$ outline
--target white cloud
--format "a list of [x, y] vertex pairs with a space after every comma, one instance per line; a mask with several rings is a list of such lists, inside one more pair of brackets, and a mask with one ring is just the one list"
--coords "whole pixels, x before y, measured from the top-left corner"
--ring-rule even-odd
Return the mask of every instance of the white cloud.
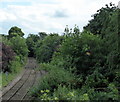
[[[53, 32], [60, 32], [64, 31], [64, 29], [65, 25], [69, 25], [69, 27], [74, 27], [75, 24], [77, 24], [80, 28], [82, 31], [82, 27], [86, 25], [91, 18], [91, 15], [95, 13], [97, 13], [95, 12], [106, 4], [110, 3], [112, 1], [108, 0], [101, 1], [99, 0], [34, 0], [25, 0], [27, 1], [21, 0], [0, 0], [3, 2], [7, 4], [7, 6], [3, 8], [0, 8], [1, 15], [0, 16], [0, 23], [4, 23], [1, 29], [4, 29], [0, 31], [4, 31], [2, 33], [6, 33], [7, 31], [4, 30], [8, 30], [11, 26], [12, 24], [15, 25], [15, 24], [22, 28], [25, 33], [36, 33], [40, 31]], [[28, 4], [30, 3], [31, 4], [26, 6], [25, 4], [24, 6], [24, 2], [28, 2]], [[114, 3], [118, 4], [117, 3], [117, 0], [114, 0], [113, 4]], [[21, 5], [17, 5], [20, 3], [14, 3], [15, 2], [21, 2]], [[6, 2], [11, 2], [11, 4], [9, 5], [10, 4]], [[58, 15], [62, 17], [57, 17]], [[9, 23], [11, 24], [7, 24], [7, 22]], [[12, 4], [13, 1], [13, 5]]]
[[16, 16], [15, 15], [4, 10], [1, 10], [0, 8], [0, 22], [2, 22], [8, 20], [16, 20]]

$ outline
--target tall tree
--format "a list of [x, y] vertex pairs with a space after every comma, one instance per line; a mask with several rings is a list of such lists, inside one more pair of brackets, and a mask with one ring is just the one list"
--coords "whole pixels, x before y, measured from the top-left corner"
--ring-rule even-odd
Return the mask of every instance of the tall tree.
[[41, 40], [42, 40], [48, 35], [44, 32], [39, 32], [38, 34]]
[[22, 28], [19, 28], [16, 26], [12, 27], [8, 32], [9, 35], [7, 36], [10, 38], [18, 36], [23, 37], [24, 35], [24, 34], [21, 29]]
[[35, 57], [34, 51], [36, 43], [38, 42], [39, 39], [40, 41], [40, 37], [38, 35], [30, 34], [29, 35], [26, 40], [27, 46], [28, 46], [29, 54], [28, 56], [31, 57]]
[[106, 3], [106, 7], [102, 7], [101, 9], [97, 10], [97, 13], [93, 15], [92, 14], [93, 19], [89, 21], [88, 25], [84, 27], [85, 30], [89, 30], [90, 32], [94, 34], [98, 34], [101, 35], [102, 39], [103, 38], [107, 27], [109, 27], [109, 25], [110, 19], [113, 13], [117, 8], [114, 4], [110, 3], [108, 6]]

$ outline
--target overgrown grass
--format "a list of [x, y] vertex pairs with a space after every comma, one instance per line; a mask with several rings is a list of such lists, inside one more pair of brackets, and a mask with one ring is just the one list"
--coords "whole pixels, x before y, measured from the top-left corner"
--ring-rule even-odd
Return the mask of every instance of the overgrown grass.
[[11, 73], [7, 75], [5, 74], [7, 73], [1, 73], [1, 75], [0, 75], [2, 78], [1, 87], [7, 86], [7, 84], [15, 78], [16, 74], [15, 73]]
[[11, 81], [23, 70], [23, 66], [20, 62], [20, 60], [18, 56], [14, 59], [16, 60], [10, 62], [10, 67], [9, 65], [11, 72], [7, 72], [5, 73], [1, 72], [0, 75], [2, 80], [1, 80], [0, 84], [0, 88], [7, 86], [10, 82]]
[[69, 86], [67, 85], [71, 86], [71, 83], [73, 84], [75, 84], [71, 82], [73, 82], [74, 82], [75, 78], [73, 74], [62, 68], [56, 68], [58, 67], [50, 64], [42, 64], [41, 67], [41, 69], [47, 70], [48, 72], [46, 75], [41, 78], [40, 78], [38, 86], [37, 86], [32, 89], [31, 90], [31, 95], [36, 96], [37, 96], [37, 95], [40, 91], [41, 90], [45, 90], [47, 89], [53, 92], [55, 88], [56, 90], [60, 84], [63, 85]]
[[[38, 69], [46, 70], [48, 73], [39, 80], [39, 84], [35, 87], [30, 90], [31, 93], [29, 94], [34, 97], [34, 101], [36, 102], [36, 101], [38, 102], [42, 100], [46, 100], [49, 101], [54, 100], [52, 101], [58, 100], [56, 101], [64, 100], [68, 100], [78, 101], [76, 100], [82, 101], [99, 100], [118, 100], [120, 99], [119, 95], [118, 90], [115, 86], [114, 83], [110, 83], [106, 88], [104, 91], [96, 91], [96, 89], [95, 88], [90, 86], [89, 84], [89, 80], [85, 80], [87, 81], [87, 84], [83, 83], [84, 84], [81, 88], [77, 88], [78, 81], [76, 76], [72, 73], [71, 72], [50, 63], [42, 63], [44, 64], [40, 64], [40, 68]], [[99, 76], [98, 74], [93, 73], [92, 77], [94, 74], [98, 76]], [[90, 81], [93, 80], [90, 76]], [[90, 83], [93, 85], [95, 82]]]

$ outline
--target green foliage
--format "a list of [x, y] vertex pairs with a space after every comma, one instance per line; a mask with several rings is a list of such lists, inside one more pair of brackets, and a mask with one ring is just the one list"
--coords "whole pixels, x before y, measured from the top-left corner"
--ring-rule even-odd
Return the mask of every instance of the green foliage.
[[48, 89], [52, 90], [53, 88], [57, 88], [59, 84], [68, 85], [74, 80], [74, 76], [67, 71], [63, 69], [59, 69], [54, 66], [53, 65], [53, 69], [42, 79], [44, 80], [41, 80], [40, 87], [42, 89]]
[[39, 40], [40, 40], [39, 36], [38, 35], [30, 34], [29, 35], [26, 40], [26, 43], [28, 47], [29, 53], [29, 55], [27, 56], [31, 57], [35, 57], [35, 52], [34, 54], [36, 46], [36, 45], [38, 41]]
[[9, 67], [11, 71], [12, 72], [8, 72], [8, 74], [4, 73], [1, 72], [0, 74], [2, 77], [2, 83], [0, 83], [0, 85], [3, 85], [1, 87], [7, 86], [10, 81], [11, 81], [23, 70], [22, 65], [21, 63], [20, 65], [20, 60], [19, 56], [16, 56], [14, 60], [10, 62]]
[[111, 20], [109, 24], [110, 26], [107, 30], [106, 32], [109, 34], [106, 34], [106, 36], [105, 40], [107, 40], [106, 43], [107, 46], [110, 45], [108, 48], [109, 52], [107, 59], [107, 62], [109, 70], [114, 71], [112, 70], [119, 69], [120, 65], [119, 61], [120, 63], [120, 53], [119, 48], [120, 50], [119, 46], [120, 42], [119, 44], [120, 39], [119, 34], [119, 29], [118, 28], [119, 26], [117, 22], [118, 22], [118, 14], [119, 10], [116, 10], [116, 13], [115, 11], [111, 17]]
[[99, 100], [110, 101], [118, 101], [120, 99], [119, 95], [118, 90], [113, 83], [110, 83], [106, 89], [102, 89], [105, 91], [96, 91], [93, 89], [89, 89], [88, 93], [90, 98], [90, 100], [97, 100], [95, 101]]
[[13, 49], [18, 56], [20, 56], [20, 58], [22, 62], [25, 61], [25, 57], [29, 56], [28, 55], [28, 49], [26, 44], [26, 40], [25, 39], [20, 37], [21, 36], [18, 36], [11, 38], [10, 41], [12, 44], [11, 45]]
[[28, 53], [28, 49], [30, 51], [29, 56], [35, 56], [39, 62], [43, 64], [40, 65], [40, 69], [43, 69], [47, 71], [46, 75], [39, 80], [39, 85], [30, 90], [32, 95], [40, 100], [80, 100], [84, 101], [95, 100], [104, 100], [111, 101], [120, 99], [120, 93], [118, 87], [120, 87], [119, 82], [120, 84], [120, 49], [119, 24], [118, 20], [120, 15], [120, 10], [114, 5], [111, 2], [109, 7], [107, 4], [106, 7], [99, 9], [97, 13], [93, 15], [93, 19], [89, 21], [88, 25], [84, 27], [84, 30], [81, 34], [79, 28], [76, 24], [73, 30], [68, 28], [68, 24], [66, 27], [64, 36], [60, 36], [57, 34], [52, 34], [48, 35], [44, 32], [40, 32], [37, 36], [32, 34], [28, 36], [27, 40], [24, 39], [23, 36], [24, 35], [20, 28], [12, 27], [9, 31], [9, 40], [5, 37], [4, 43], [11, 45], [13, 49], [19, 57], [14, 61], [10, 63], [11, 72], [15, 73], [19, 72], [20, 64], [19, 62], [26, 57]]
[[69, 29], [67, 24], [66, 27], [64, 31], [64, 36], [68, 37], [67, 36], [75, 35], [79, 35], [80, 34], [80, 30], [78, 26], [75, 24], [75, 26], [73, 30], [71, 29], [73, 28]]
[[85, 101], [89, 101], [89, 97], [87, 93], [81, 94], [79, 90], [75, 90], [65, 86], [59, 85], [57, 90], [56, 88], [53, 93], [52, 91], [51, 93], [51, 91], [47, 89], [48, 90], [41, 90], [39, 91], [37, 100], [40, 100], [38, 101], [42, 100], [46, 101], [45, 100], [49, 101], [47, 100], [51, 101], [50, 100], [56, 101], [63, 100], [65, 101], [68, 100], [72, 100], [76, 101], [74, 100]]
[[93, 73], [93, 74], [87, 76], [86, 78], [85, 85], [89, 86], [87, 87], [96, 88], [106, 88], [108, 84], [108, 80], [99, 72], [97, 71], [99, 70], [95, 70]]
[[8, 40], [7, 36], [2, 35], [1, 37], [2, 37], [1, 43], [2, 41], [5, 45], [9, 45], [10, 47], [11, 43], [10, 40]]
[[40, 40], [42, 40], [48, 35], [44, 32], [39, 32], [38, 34], [40, 38]]
[[[120, 11], [116, 6], [111, 3], [110, 2], [110, 6], [106, 5], [106, 7], [99, 10], [98, 11], [94, 16], [94, 17], [85, 28], [87, 30], [88, 30], [94, 34], [99, 34], [100, 36], [104, 41], [105, 46], [102, 48], [107, 52], [106, 55], [106, 60], [104, 61], [106, 64], [106, 66], [104, 66], [104, 71], [102, 72], [105, 72], [105, 76], [109, 78], [107, 79], [111, 82], [113, 82], [116, 77], [116, 71], [120, 72], [118, 70], [120, 67], [120, 45], [119, 47], [120, 43], [119, 28]], [[118, 79], [117, 81], [119, 81]]]
[[[66, 38], [65, 39], [62, 44], [60, 48], [60, 52], [58, 52], [60, 56], [62, 56], [64, 60], [68, 63], [72, 63], [72, 67], [71, 65], [72, 68], [73, 66], [77, 69], [77, 73], [82, 73], [87, 74], [91, 69], [91, 72], [93, 68], [96, 64], [100, 64], [98, 65], [103, 66], [104, 64], [105, 58], [105, 54], [106, 54], [103, 48], [104, 47], [104, 43], [103, 40], [100, 39], [99, 36], [97, 36], [87, 32], [83, 32], [82, 34], [78, 36], [79, 35], [75, 36], [71, 36]], [[69, 67], [66, 67], [66, 69], [69, 68]], [[69, 66], [69, 64], [67, 65]]]
[[10, 38], [18, 36], [23, 37], [24, 35], [24, 34], [21, 29], [15, 26], [11, 28], [8, 32], [9, 36], [8, 37]]
[[57, 89], [59, 84], [64, 85], [68, 85], [75, 84], [71, 82], [74, 82], [75, 79], [74, 78], [73, 74], [72, 74], [64, 69], [58, 68], [56, 67], [58, 66], [54, 66], [47, 64], [46, 65], [44, 64], [45, 65], [40, 67], [47, 67], [44, 69], [49, 69], [49, 72], [43, 77], [38, 81], [40, 82], [38, 86], [32, 90], [32, 94], [35, 95], [37, 94], [35, 93], [39, 93], [40, 90], [44, 90], [49, 89], [47, 90], [54, 91], [52, 90]]
[[0, 88], [7, 86], [9, 82], [13, 80], [16, 76], [15, 74], [11, 73], [7, 74], [9, 75], [7, 77], [5, 73], [0, 73], [1, 78], [2, 76], [2, 81], [0, 83]]
[[59, 85], [57, 90], [54, 90], [53, 97], [55, 98], [56, 97], [60, 100], [74, 100], [85, 101], [89, 101], [89, 97], [87, 93], [83, 94], [82, 94], [77, 90], [72, 89], [68, 87]]
[[53, 55], [54, 51], [56, 51], [57, 48], [61, 42], [62, 38], [56, 34], [51, 34], [48, 36], [44, 38], [46, 39], [42, 40], [41, 44], [42, 43], [40, 47], [36, 48], [36, 52], [34, 53], [36, 53], [36, 57], [39, 62], [50, 62]]
[[[1, 59], [2, 57], [1, 61], [0, 66], [2, 66], [2, 71], [5, 72], [7, 71], [10, 72], [10, 68], [9, 67], [10, 61], [12, 61], [16, 55], [12, 48], [10, 46], [3, 44], [5, 43], [0, 43], [0, 49], [1, 47], [0, 54]], [[4, 66], [3, 67], [3, 65], [4, 65]]]
[[12, 73], [17, 73], [21, 71], [22, 64], [21, 66], [20, 61], [20, 59], [18, 55], [17, 57], [16, 55], [15, 60], [11, 61], [9, 67], [10, 65], [10, 69]]
[[105, 34], [105, 32], [107, 29], [106, 28], [111, 25], [109, 25], [110, 19], [110, 18], [112, 15], [112, 14], [117, 8], [114, 4], [110, 3], [110, 5], [106, 5], [106, 7], [103, 7], [99, 10], [97, 10], [97, 13], [91, 16], [94, 18], [91, 20], [90, 20], [88, 25], [83, 28], [92, 32], [90, 33], [97, 34], [101, 35], [102, 39], [103, 38]]
[[89, 101], [89, 97], [87, 93], [83, 94], [80, 94], [78, 90], [75, 90], [65, 86], [59, 85], [57, 90], [56, 88], [52, 94], [51, 95], [51, 91], [47, 90], [43, 91], [45, 90], [41, 90], [39, 95], [38, 95], [40, 100], [51, 100], [55, 101], [60, 100], [72, 100], [76, 101], [74, 100], [85, 101]]

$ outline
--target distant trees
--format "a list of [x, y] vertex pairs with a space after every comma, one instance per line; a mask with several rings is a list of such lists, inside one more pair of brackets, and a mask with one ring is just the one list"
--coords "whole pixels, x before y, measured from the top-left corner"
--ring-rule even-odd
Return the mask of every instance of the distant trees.
[[13, 49], [18, 56], [20, 56], [21, 61], [24, 62], [26, 57], [28, 56], [28, 48], [26, 43], [26, 39], [19, 37], [21, 36], [17, 36], [10, 39], [12, 49]]
[[67, 24], [64, 31], [64, 33], [65, 37], [66, 36], [79, 35], [80, 34], [80, 30], [78, 26], [77, 27], [76, 23], [73, 29], [71, 29], [73, 28], [69, 29]]
[[[35, 50], [38, 46], [40, 46], [41, 41], [48, 35], [44, 32], [39, 32], [38, 35], [33, 34], [29, 34], [26, 40], [27, 45], [29, 50], [29, 52], [28, 56], [31, 57], [35, 57]], [[39, 43], [39, 45], [37, 44]]]
[[42, 40], [48, 35], [44, 32], [39, 32], [38, 34], [40, 39]]
[[53, 54], [54, 53], [61, 42], [62, 41], [62, 37], [61, 37], [57, 34], [51, 34], [47, 36], [42, 40], [42, 41], [37, 43], [37, 46], [35, 51], [36, 57], [39, 62], [47, 62], [51, 61]]
[[16, 26], [12, 27], [11, 28], [8, 32], [9, 35], [7, 36], [10, 38], [15, 37], [19, 35], [21, 37], [25, 36], [24, 35], [24, 34], [21, 29]]
[[26, 43], [28, 47], [29, 52], [28, 56], [31, 57], [35, 57], [35, 53], [34, 52], [35, 46], [38, 41], [39, 39], [40, 41], [40, 39], [38, 35], [30, 34], [29, 35], [26, 40]]

